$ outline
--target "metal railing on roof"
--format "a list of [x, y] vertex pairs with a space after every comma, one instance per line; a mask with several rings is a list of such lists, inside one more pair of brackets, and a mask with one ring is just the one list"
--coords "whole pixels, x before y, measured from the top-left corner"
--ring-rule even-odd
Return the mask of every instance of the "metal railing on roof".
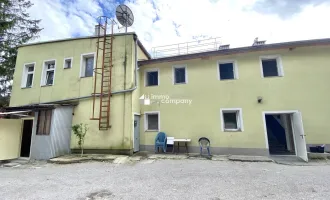
[[218, 38], [213, 38], [183, 43], [173, 44], [172, 45], [160, 46], [152, 48], [152, 50], [153, 58], [157, 58], [168, 57], [173, 56], [190, 54], [195, 53], [211, 51], [218, 50], [220, 45], [221, 45], [220, 38], [221, 37], [216, 37]]

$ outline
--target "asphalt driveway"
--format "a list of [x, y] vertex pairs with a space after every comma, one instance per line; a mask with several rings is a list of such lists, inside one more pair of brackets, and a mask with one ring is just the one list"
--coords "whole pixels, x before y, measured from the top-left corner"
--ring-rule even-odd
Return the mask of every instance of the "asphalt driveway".
[[119, 164], [96, 162], [64, 165], [46, 164], [36, 167], [14, 168], [0, 168], [0, 199], [6, 200], [17, 199], [58, 199], [62, 200], [69, 199], [132, 199], [136, 200], [177, 199], [183, 200], [204, 199], [236, 199], [314, 199], [329, 199], [330, 195], [330, 165], [316, 166], [289, 166], [272, 163], [254, 163], [206, 160], [187, 160], [158, 160], [154, 161], [146, 160], [128, 164]]

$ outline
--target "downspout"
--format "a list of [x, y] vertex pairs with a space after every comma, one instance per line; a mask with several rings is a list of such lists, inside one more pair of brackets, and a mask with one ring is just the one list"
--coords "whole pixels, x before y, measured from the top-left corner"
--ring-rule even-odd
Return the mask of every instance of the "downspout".
[[[134, 81], [134, 87], [129, 89], [112, 92], [111, 91], [111, 95], [119, 94], [124, 93], [131, 92], [137, 89], [137, 74], [138, 64], [137, 51], [137, 47], [138, 39], [136, 35], [133, 35], [133, 39], [135, 40], [135, 59], [135, 68], [134, 72], [135, 76]], [[102, 95], [98, 94], [96, 95], [91, 95], [79, 97], [74, 98], [70, 98], [61, 100], [45, 102], [39, 104], [47, 104], [63, 102], [67, 101], [78, 100], [90, 98], [94, 96], [98, 97]], [[33, 105], [35, 105], [34, 103]]]

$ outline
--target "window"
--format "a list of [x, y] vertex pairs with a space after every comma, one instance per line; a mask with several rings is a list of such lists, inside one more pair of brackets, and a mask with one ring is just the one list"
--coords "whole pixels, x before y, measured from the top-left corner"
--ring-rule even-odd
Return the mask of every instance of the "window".
[[70, 58], [65, 58], [64, 61], [64, 69], [68, 69], [72, 68], [72, 60], [74, 59]]
[[38, 114], [37, 131], [36, 135], [50, 135], [51, 122], [52, 116], [52, 110], [40, 110]]
[[21, 87], [24, 88], [31, 88], [33, 84], [34, 72], [35, 67], [35, 63], [29, 63], [31, 64], [26, 64], [24, 65], [23, 74], [22, 82]]
[[160, 130], [159, 125], [160, 125], [159, 122], [160, 124], [159, 117], [159, 112], [146, 112], [145, 115], [145, 130], [148, 131], [158, 131]]
[[221, 109], [221, 117], [222, 127], [222, 131], [243, 131], [243, 124], [242, 113], [242, 109], [238, 108], [234, 108], [230, 109]]
[[283, 76], [283, 71], [280, 57], [278, 56], [264, 56], [260, 58], [261, 62], [262, 74], [263, 77], [272, 77]]
[[187, 83], [187, 79], [186, 66], [173, 66], [173, 76], [174, 84], [183, 84]]
[[159, 84], [159, 73], [158, 69], [150, 69], [152, 70], [147, 70], [145, 74], [145, 86], [158, 86]]
[[93, 75], [95, 59], [95, 53], [91, 53], [87, 54], [84, 54], [80, 57], [82, 57], [81, 64], [81, 77], [92, 77]]
[[56, 64], [55, 60], [50, 60], [52, 61], [45, 61], [44, 64], [42, 80], [42, 84], [40, 84], [44, 86], [47, 85], [52, 85], [54, 84], [55, 68]]
[[225, 80], [238, 79], [238, 72], [237, 65], [235, 61], [219, 61], [218, 64], [219, 79], [221, 80]]

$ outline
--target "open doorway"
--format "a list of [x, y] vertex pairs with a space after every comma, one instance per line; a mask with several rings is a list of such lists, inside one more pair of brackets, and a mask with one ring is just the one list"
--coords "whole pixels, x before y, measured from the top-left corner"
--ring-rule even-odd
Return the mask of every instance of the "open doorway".
[[294, 141], [293, 136], [293, 132], [291, 120], [291, 114], [266, 114], [265, 119], [266, 119], [267, 137], [268, 135], [269, 152], [270, 154], [281, 155], [295, 155]]
[[305, 161], [308, 161], [307, 154], [306, 144], [301, 115], [299, 111], [275, 111], [273, 112], [264, 112], [263, 117], [265, 129], [265, 133], [267, 145], [270, 155], [295, 155], [299, 157]]
[[21, 146], [20, 157], [30, 157], [30, 151], [32, 135], [33, 120], [32, 119], [30, 120], [23, 120], [23, 128], [22, 135]]

